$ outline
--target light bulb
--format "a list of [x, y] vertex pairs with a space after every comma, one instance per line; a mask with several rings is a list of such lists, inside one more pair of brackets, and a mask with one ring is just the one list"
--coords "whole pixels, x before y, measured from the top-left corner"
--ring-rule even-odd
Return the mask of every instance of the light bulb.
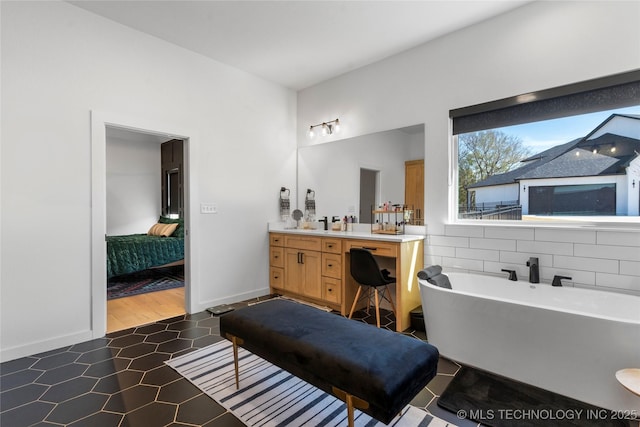
[[313, 138], [314, 136], [313, 126], [310, 126], [309, 130], [309, 134], [308, 132], [310, 138]]
[[336, 119], [335, 122], [334, 128], [334, 132], [339, 132], [340, 130], [340, 123], [338, 119]]
[[322, 126], [322, 135], [325, 136], [328, 134], [328, 125], [325, 123], [323, 123]]
[[616, 147], [614, 146], [612, 146], [611, 151], [613, 153], [617, 152], [616, 151]]

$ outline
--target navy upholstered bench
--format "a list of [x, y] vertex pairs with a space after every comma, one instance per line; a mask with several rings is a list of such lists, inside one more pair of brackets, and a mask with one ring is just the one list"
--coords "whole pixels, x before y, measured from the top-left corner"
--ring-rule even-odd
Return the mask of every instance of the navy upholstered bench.
[[238, 385], [238, 366], [237, 349], [238, 345], [326, 392], [332, 393], [347, 403], [349, 425], [353, 425], [353, 409], [357, 408], [384, 423], [389, 423], [436, 374], [439, 352], [434, 346], [414, 338], [349, 319], [292, 301], [278, 299], [268, 301], [227, 313], [220, 318], [220, 334], [233, 342], [236, 371], [236, 385]]

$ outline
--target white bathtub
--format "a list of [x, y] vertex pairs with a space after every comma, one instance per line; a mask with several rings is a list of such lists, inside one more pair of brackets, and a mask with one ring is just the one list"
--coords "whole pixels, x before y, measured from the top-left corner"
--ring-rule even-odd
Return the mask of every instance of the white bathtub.
[[445, 273], [449, 276], [453, 290], [439, 288], [423, 280], [419, 281], [428, 341], [437, 347], [442, 355], [458, 362], [492, 372], [611, 410], [640, 412], [640, 398], [624, 388], [615, 378], [616, 371], [625, 368], [640, 368], [640, 297], [569, 287], [552, 287], [546, 284], [530, 284], [526, 279], [515, 282], [499, 277], [454, 272]]

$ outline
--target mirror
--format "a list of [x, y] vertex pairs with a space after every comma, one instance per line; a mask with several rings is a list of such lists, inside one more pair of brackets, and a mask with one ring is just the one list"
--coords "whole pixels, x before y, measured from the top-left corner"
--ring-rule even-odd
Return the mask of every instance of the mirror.
[[180, 214], [180, 182], [179, 169], [175, 168], [167, 171], [166, 176], [166, 194], [164, 194], [165, 204], [165, 215], [171, 218], [178, 218]]
[[[405, 203], [405, 162], [424, 159], [425, 147], [424, 124], [412, 126], [326, 143], [321, 143], [298, 148], [298, 204], [303, 203], [308, 189], [315, 191], [316, 219], [327, 216], [330, 221], [332, 217], [356, 216], [360, 223], [369, 223], [371, 219], [371, 200], [375, 200], [374, 205], [379, 205], [385, 202]], [[421, 218], [425, 206], [414, 206], [414, 210], [420, 209]]]

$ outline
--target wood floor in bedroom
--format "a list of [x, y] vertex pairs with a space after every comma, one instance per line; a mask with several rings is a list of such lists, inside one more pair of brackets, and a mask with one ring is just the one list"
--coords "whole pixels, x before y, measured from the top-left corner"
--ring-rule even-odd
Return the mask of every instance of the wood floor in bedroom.
[[110, 300], [107, 301], [107, 333], [118, 331], [145, 324], [185, 314], [184, 303], [184, 287], [183, 287]]

